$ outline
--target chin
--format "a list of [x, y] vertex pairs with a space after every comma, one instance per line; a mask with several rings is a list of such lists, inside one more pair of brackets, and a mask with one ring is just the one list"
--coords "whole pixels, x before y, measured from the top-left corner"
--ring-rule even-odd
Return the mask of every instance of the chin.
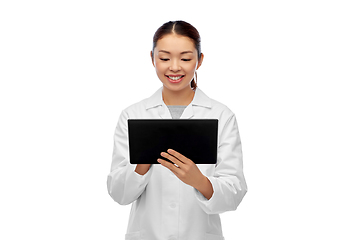
[[163, 86], [172, 91], [179, 91], [183, 90], [187, 88], [191, 89], [190, 83], [188, 84], [174, 84], [164, 83], [163, 81]]

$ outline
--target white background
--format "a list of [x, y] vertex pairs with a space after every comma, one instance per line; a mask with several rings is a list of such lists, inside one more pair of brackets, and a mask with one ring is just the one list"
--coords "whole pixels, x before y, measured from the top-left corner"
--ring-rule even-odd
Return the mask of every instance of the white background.
[[0, 2], [0, 145], [0, 202], [0, 239], [123, 239], [126, 230], [130, 207], [117, 205], [107, 193], [106, 179], [110, 169], [114, 129], [121, 110], [127, 106], [149, 96], [161, 86], [150, 60], [153, 34], [160, 25], [170, 20], [186, 20], [200, 31], [205, 59], [198, 73], [198, 86], [209, 96], [229, 106], [236, 113], [243, 145], [245, 174], [249, 190], [237, 211], [222, 214], [224, 236], [227, 240], [292, 239], [337, 239], [360, 240], [359, 148], [360, 144], [359, 114], [360, 18], [358, 1], [341, 0], [263, 1], [82, 1], [78, 0], [48, 1], [5, 1]]

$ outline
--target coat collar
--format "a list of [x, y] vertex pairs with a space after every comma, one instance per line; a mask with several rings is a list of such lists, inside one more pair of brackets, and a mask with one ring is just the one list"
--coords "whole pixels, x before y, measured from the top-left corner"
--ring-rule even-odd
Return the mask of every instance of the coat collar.
[[[198, 88], [195, 90], [195, 94], [193, 100], [190, 104], [191, 105], [196, 106], [200, 106], [208, 108], [210, 108], [212, 107], [211, 103], [211, 99], [202, 91]], [[148, 109], [159, 106], [165, 106], [165, 104], [162, 97], [162, 91], [163, 87], [162, 87], [156, 91], [153, 95], [146, 100], [146, 109]]]
[[[188, 119], [193, 117], [194, 115], [194, 111], [193, 106], [199, 106], [207, 108], [211, 108], [212, 107], [211, 100], [207, 95], [198, 88], [195, 90], [195, 94], [193, 100], [186, 108], [183, 113], [181, 117], [183, 119]], [[146, 110], [153, 108], [158, 107], [158, 112], [160, 117], [164, 119], [170, 119], [171, 115], [169, 110], [164, 102], [162, 97], [162, 93], [163, 87], [162, 87], [156, 91], [150, 98], [146, 99], [145, 106], [146, 106]]]

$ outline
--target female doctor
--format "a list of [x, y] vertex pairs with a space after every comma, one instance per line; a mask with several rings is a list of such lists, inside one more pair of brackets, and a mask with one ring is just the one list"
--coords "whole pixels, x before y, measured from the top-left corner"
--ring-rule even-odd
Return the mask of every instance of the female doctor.
[[[243, 175], [242, 152], [237, 123], [234, 113], [224, 105], [210, 98], [196, 86], [196, 70], [201, 66], [204, 56], [201, 52], [199, 32], [191, 25], [183, 21], [171, 21], [162, 25], [156, 32], [153, 39], [153, 48], [151, 54], [152, 63], [163, 86], [150, 97], [128, 107], [122, 111], [114, 135], [114, 148], [110, 174], [108, 175], [107, 186], [110, 196], [117, 202], [122, 205], [132, 204], [125, 240], [224, 240], [219, 213], [235, 210], [247, 191], [247, 186]], [[218, 119], [218, 153], [217, 164], [197, 164], [173, 148], [159, 154], [173, 163], [158, 159], [159, 164], [144, 164], [132, 165], [129, 161], [129, 155], [127, 119], [147, 119], [202, 119]]]

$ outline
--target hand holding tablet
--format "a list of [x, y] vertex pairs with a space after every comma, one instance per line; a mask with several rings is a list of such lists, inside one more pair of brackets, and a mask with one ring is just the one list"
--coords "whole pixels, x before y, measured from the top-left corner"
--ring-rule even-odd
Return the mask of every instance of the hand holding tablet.
[[159, 158], [158, 161], [161, 165], [167, 168], [171, 171], [183, 182], [195, 188], [204, 195], [207, 199], [210, 199], [214, 191], [211, 183], [206, 176], [204, 176], [198, 168], [196, 164], [190, 159], [189, 159], [175, 150], [170, 149], [166, 152], [161, 152], [161, 156], [171, 161], [171, 162], [163, 160]]

